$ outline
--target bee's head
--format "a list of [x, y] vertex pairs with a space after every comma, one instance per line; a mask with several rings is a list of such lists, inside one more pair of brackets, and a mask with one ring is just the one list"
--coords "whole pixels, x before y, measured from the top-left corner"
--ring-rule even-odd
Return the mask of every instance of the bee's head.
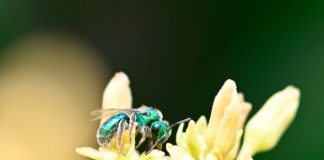
[[144, 112], [136, 115], [138, 116], [136, 118], [138, 123], [139, 122], [141, 124], [150, 125], [154, 122], [157, 121], [161, 121], [163, 117], [162, 113], [157, 109], [149, 107], [143, 106], [145, 107], [141, 107], [140, 110]]
[[168, 122], [166, 121], [157, 121], [153, 123], [152, 124], [150, 128], [150, 129], [154, 143], [158, 141], [162, 142], [162, 143], [166, 141], [170, 136], [172, 132], [170, 128], [170, 126]]
[[146, 154], [150, 153], [155, 147], [159, 147], [158, 148], [160, 151], [162, 147], [162, 144], [166, 142], [170, 137], [172, 133], [172, 128], [182, 123], [187, 122], [191, 119], [190, 118], [186, 118], [186, 119], [179, 121], [171, 125], [166, 121], [157, 121], [153, 123], [152, 124], [150, 128], [151, 135], [152, 137], [151, 142], [152, 142], [150, 147], [147, 149]]

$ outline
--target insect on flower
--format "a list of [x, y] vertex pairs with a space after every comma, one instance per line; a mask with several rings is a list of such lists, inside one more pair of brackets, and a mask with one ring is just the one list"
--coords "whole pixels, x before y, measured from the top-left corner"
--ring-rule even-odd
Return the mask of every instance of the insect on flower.
[[91, 115], [98, 115], [93, 120], [99, 119], [102, 117], [111, 117], [102, 123], [97, 132], [97, 138], [98, 144], [102, 147], [106, 147], [110, 143], [113, 138], [117, 137], [117, 149], [119, 153], [121, 149], [121, 139], [123, 132], [128, 129], [130, 135], [134, 126], [136, 123], [136, 135], [140, 134], [141, 137], [139, 142], [137, 143], [136, 148], [142, 145], [145, 140], [148, 139], [150, 140], [146, 149], [146, 154], [150, 153], [156, 146], [160, 151], [162, 148], [162, 144], [168, 140], [172, 133], [172, 128], [182, 123], [187, 122], [191, 119], [187, 118], [170, 125], [168, 121], [163, 120], [163, 116], [161, 112], [157, 109], [150, 107], [144, 106], [136, 109], [103, 109], [95, 110]]

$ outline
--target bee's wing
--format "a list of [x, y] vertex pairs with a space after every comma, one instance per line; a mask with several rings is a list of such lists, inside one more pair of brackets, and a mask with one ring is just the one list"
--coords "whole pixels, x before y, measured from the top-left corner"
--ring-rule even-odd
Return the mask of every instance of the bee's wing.
[[94, 121], [102, 118], [103, 117], [109, 117], [117, 113], [123, 113], [127, 114], [138, 113], [148, 113], [144, 111], [139, 109], [123, 109], [113, 108], [111, 109], [99, 109], [95, 110], [92, 112], [91, 113], [92, 116], [96, 116], [92, 119]]

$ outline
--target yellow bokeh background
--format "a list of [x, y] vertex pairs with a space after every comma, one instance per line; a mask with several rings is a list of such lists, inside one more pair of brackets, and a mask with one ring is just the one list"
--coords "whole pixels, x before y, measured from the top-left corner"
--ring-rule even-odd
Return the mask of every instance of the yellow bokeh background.
[[95, 50], [85, 42], [72, 36], [61, 33], [38, 33], [27, 35], [13, 43], [3, 51], [5, 55], [1, 62], [0, 79], [0, 159], [15, 160], [36, 160], [85, 159], [75, 153], [75, 148], [79, 146], [88, 145], [96, 146], [95, 133], [98, 123], [89, 121], [91, 118], [89, 114], [92, 110], [100, 107], [102, 92], [109, 77], [108, 70], [106, 66], [97, 55]]

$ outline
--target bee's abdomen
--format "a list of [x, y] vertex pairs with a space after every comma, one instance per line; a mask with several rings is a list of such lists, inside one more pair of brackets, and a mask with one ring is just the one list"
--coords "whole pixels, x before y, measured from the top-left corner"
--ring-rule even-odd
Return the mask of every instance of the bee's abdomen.
[[116, 134], [118, 129], [118, 125], [121, 120], [124, 119], [125, 119], [127, 123], [129, 122], [129, 118], [126, 114], [122, 113], [120, 113], [110, 118], [103, 123], [100, 127], [97, 133], [97, 140], [100, 146], [104, 147], [105, 146], [113, 139]]

